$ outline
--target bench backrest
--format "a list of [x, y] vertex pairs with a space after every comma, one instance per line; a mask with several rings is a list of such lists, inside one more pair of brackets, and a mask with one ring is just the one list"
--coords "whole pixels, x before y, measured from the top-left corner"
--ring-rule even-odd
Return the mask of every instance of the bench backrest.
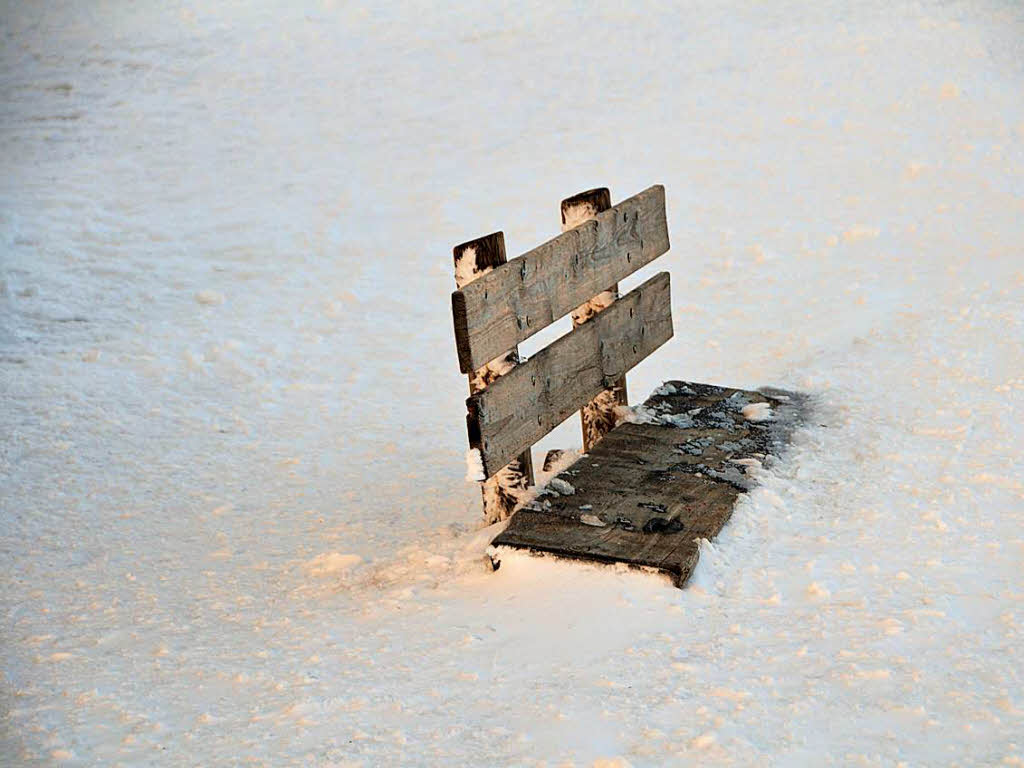
[[480, 452], [485, 477], [491, 477], [565, 419], [622, 378], [625, 373], [673, 336], [668, 272], [659, 273], [628, 294], [613, 302], [523, 363], [517, 362], [516, 345], [605, 291], [667, 251], [669, 246], [663, 186], [656, 185], [600, 213], [532, 250], [506, 262], [502, 232], [455, 247], [458, 290], [451, 295], [459, 368], [477, 382], [467, 402], [469, 445]]

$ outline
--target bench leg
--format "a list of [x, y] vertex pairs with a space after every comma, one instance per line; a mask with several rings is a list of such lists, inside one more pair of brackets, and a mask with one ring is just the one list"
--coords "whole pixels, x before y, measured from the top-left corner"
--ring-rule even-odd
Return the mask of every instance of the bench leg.
[[527, 450], [482, 484], [483, 514], [484, 523], [489, 525], [509, 518], [525, 492], [534, 482], [531, 452]]
[[[486, 524], [491, 524], [508, 518], [524, 493], [534, 482], [531, 453], [528, 449], [482, 484], [483, 518]], [[453, 250], [456, 286], [460, 288], [496, 267], [506, 263], [506, 254], [503, 233], [497, 232], [457, 246]], [[505, 374], [521, 361], [515, 348], [508, 353], [492, 361], [469, 376], [469, 392], [474, 394], [480, 391], [497, 378]]]
[[[583, 439], [583, 451], [587, 451], [615, 426], [616, 417], [615, 407], [628, 405], [625, 375], [614, 386], [602, 392], [581, 410], [581, 419]], [[562, 232], [567, 231], [611, 207], [610, 191], [606, 188], [598, 188], [580, 193], [562, 201], [561, 206]], [[618, 285], [615, 284], [582, 305], [572, 312], [573, 328], [577, 327], [608, 307], [619, 297]]]

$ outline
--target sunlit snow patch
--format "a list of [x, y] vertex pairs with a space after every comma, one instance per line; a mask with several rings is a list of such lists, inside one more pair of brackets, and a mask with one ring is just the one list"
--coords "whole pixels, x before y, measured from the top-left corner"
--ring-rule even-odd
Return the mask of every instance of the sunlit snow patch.
[[705, 538], [698, 539], [699, 557], [688, 581], [688, 586], [692, 589], [702, 590], [709, 593], [713, 593], [718, 589], [718, 584], [724, 571], [728, 570], [729, 565], [718, 548], [709, 540]]
[[773, 416], [770, 405], [771, 404], [764, 402], [749, 404], [741, 409], [741, 413], [747, 420], [756, 422], [772, 420]]
[[481, 452], [477, 449], [470, 449], [465, 453], [466, 467], [466, 473], [465, 478], [467, 482], [482, 482], [486, 480]]

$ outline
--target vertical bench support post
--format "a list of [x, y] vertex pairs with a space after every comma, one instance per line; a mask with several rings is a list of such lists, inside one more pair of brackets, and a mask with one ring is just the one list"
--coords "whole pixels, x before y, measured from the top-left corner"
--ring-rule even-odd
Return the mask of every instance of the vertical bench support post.
[[[483, 514], [485, 523], [490, 524], [507, 519], [523, 494], [534, 482], [531, 451], [528, 449], [482, 484]], [[453, 250], [455, 278], [458, 289], [507, 261], [503, 233], [497, 232], [456, 246]], [[498, 377], [505, 374], [520, 362], [517, 346], [507, 353], [486, 364], [469, 375], [469, 393], [473, 395], [483, 390]]]
[[[584, 451], [589, 451], [591, 447], [616, 425], [615, 407], [627, 404], [626, 378], [624, 374], [611, 388], [603, 391], [580, 411], [581, 416]], [[566, 232], [611, 207], [610, 192], [608, 188], [598, 188], [579, 193], [561, 201], [561, 231]], [[612, 304], [619, 296], [618, 284], [616, 282], [606, 290], [590, 299], [571, 313], [574, 328], [585, 322]]]

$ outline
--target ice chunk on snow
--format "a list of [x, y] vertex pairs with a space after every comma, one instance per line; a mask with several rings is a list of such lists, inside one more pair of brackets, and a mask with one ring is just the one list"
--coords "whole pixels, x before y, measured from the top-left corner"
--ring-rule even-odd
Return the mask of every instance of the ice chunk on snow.
[[742, 408], [741, 413], [746, 420], [757, 422], [771, 420], [773, 417], [770, 404], [765, 402], [761, 402], [748, 405]]
[[467, 482], [482, 482], [486, 479], [481, 452], [477, 449], [470, 449], [465, 453], [466, 467], [466, 473], [465, 478]]
[[662, 423], [669, 424], [681, 428], [689, 428], [694, 426], [695, 424], [691, 416], [687, 414], [663, 414], [660, 419]]
[[643, 405], [638, 405], [633, 407], [625, 406], [618, 406], [615, 410], [617, 425], [622, 423], [645, 424], [667, 424], [682, 428], [694, 427], [695, 423], [689, 414], [677, 414], [669, 413], [661, 414]]
[[562, 495], [573, 495], [575, 492], [575, 488], [568, 482], [558, 477], [554, 477], [549, 480], [547, 487], [552, 490]]
[[633, 407], [627, 406], [618, 406], [615, 408], [616, 424], [626, 423], [641, 424], [657, 424], [661, 423], [658, 415], [652, 410], [642, 405], [638, 405]]

